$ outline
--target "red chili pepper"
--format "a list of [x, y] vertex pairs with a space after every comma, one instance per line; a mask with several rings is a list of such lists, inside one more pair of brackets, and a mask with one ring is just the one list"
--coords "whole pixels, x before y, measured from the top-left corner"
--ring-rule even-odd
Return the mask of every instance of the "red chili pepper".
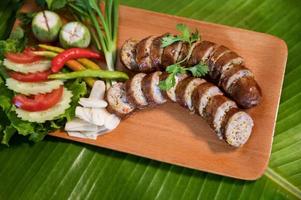
[[67, 61], [80, 58], [92, 58], [99, 59], [103, 57], [100, 54], [87, 49], [77, 48], [71, 48], [64, 51], [53, 58], [52, 62], [52, 66], [51, 68], [52, 72], [59, 72], [60, 70], [64, 65]]

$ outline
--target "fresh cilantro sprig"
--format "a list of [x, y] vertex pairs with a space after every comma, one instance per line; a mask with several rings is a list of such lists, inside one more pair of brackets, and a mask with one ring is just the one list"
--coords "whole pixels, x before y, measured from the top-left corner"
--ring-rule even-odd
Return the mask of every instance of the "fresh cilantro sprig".
[[163, 48], [168, 46], [178, 41], [188, 42], [190, 45], [194, 42], [198, 40], [200, 40], [200, 35], [198, 31], [199, 30], [195, 30], [195, 32], [191, 33], [190, 29], [185, 25], [183, 24], [178, 24], [177, 23], [176, 28], [181, 34], [179, 35], [173, 36], [175, 35], [168, 35], [162, 38], [162, 46]]
[[183, 74], [187, 72], [189, 72], [195, 77], [201, 77], [207, 74], [208, 72], [208, 66], [203, 63], [200, 63], [196, 65], [189, 67], [185, 67], [180, 65], [187, 60], [188, 60], [191, 55], [192, 51], [191, 47], [193, 43], [199, 40], [200, 40], [200, 35], [197, 29], [195, 32], [191, 33], [190, 29], [185, 25], [183, 24], [179, 24], [176, 26], [177, 30], [182, 34], [176, 36], [170, 35], [168, 35], [162, 38], [162, 46], [163, 48], [168, 46], [178, 41], [187, 42], [189, 45], [189, 51], [186, 57], [182, 60], [174, 64], [169, 66], [166, 68], [166, 72], [169, 74], [165, 80], [161, 81], [160, 81], [159, 85], [160, 89], [164, 90], [168, 90], [174, 86], [176, 82], [176, 76], [179, 74]]
[[168, 90], [174, 86], [176, 82], [176, 78], [175, 80], [176, 75], [185, 73], [188, 71], [195, 77], [201, 77], [207, 74], [208, 70], [208, 66], [202, 63], [200, 63], [191, 67], [186, 68], [177, 63], [172, 65], [171, 65], [166, 68], [166, 72], [170, 73], [164, 81], [160, 81], [159, 85], [160, 89], [164, 90]]

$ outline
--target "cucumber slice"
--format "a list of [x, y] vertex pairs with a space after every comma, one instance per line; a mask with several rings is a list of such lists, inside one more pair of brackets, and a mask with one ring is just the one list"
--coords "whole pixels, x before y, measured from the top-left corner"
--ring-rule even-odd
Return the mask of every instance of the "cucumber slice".
[[15, 92], [20, 93], [26, 95], [31, 95], [48, 93], [54, 90], [54, 89], [58, 89], [62, 84], [63, 86], [63, 81], [59, 80], [54, 80], [42, 82], [33, 83], [29, 82], [23, 82], [16, 80], [12, 78], [8, 78], [7, 80], [6, 78], [6, 85], [9, 89], [14, 91]]
[[43, 111], [33, 112], [26, 111], [18, 108], [14, 111], [16, 112], [18, 117], [25, 121], [41, 123], [43, 123], [46, 121], [50, 120], [54, 120], [54, 119], [62, 114], [64, 114], [67, 108], [68, 109], [70, 106], [71, 99], [72, 97], [72, 93], [68, 90], [65, 87], [62, 98], [54, 107], [53, 105], [53, 107]]
[[40, 72], [45, 71], [49, 69], [50, 69], [51, 65], [51, 61], [49, 60], [43, 60], [28, 64], [25, 64], [15, 63], [7, 59], [4, 59], [3, 65], [7, 68], [14, 71], [24, 73], [24, 74]]

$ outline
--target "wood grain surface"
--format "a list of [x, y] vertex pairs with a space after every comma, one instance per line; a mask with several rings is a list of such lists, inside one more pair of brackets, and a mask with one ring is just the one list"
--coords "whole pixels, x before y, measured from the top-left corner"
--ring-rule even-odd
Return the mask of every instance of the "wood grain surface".
[[[96, 140], [92, 140], [69, 137], [66, 133], [58, 131], [50, 134], [53, 136], [115, 150], [186, 167], [241, 179], [253, 180], [259, 178], [267, 167], [270, 155], [278, 106], [280, 97], [287, 56], [287, 47], [284, 41], [273, 36], [261, 33], [215, 24], [172, 16], [128, 7], [120, 6], [120, 13], [119, 38], [118, 44], [119, 48], [125, 40], [130, 38], [141, 39], [150, 35], [160, 35], [166, 32], [177, 33], [175, 27], [179, 23], [184, 23], [193, 28], [199, 29], [203, 39], [209, 40], [224, 45], [237, 52], [245, 58], [246, 64], [254, 73], [256, 78], [262, 89], [263, 99], [261, 105], [246, 111], [254, 118], [255, 126], [251, 138], [242, 148], [236, 149], [217, 139], [214, 133], [205, 122], [198, 116], [190, 114], [187, 110], [173, 103], [168, 103], [162, 106], [137, 112], [122, 122], [118, 128], [112, 132], [100, 137]], [[117, 67], [122, 68], [119, 61]]]

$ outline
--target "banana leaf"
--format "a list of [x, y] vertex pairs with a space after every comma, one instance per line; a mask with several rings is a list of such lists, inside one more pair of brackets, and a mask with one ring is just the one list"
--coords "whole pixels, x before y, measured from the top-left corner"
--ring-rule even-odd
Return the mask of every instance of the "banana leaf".
[[300, 55], [301, 49], [301, 1], [297, 0], [230, 0], [226, 1], [214, 0], [209, 1], [201, 0], [125, 0], [121, 2], [127, 5], [175, 15], [239, 27], [272, 34], [284, 39], [288, 45], [289, 55], [278, 118], [277, 122], [270, 163], [263, 177], [255, 181], [243, 181], [188, 169], [126, 154], [66, 141], [49, 137], [37, 144], [30, 144], [23, 138], [19, 136], [14, 137], [10, 148], [0, 147], [0, 199], [154, 199], [301, 199], [301, 94], [301, 59]]

